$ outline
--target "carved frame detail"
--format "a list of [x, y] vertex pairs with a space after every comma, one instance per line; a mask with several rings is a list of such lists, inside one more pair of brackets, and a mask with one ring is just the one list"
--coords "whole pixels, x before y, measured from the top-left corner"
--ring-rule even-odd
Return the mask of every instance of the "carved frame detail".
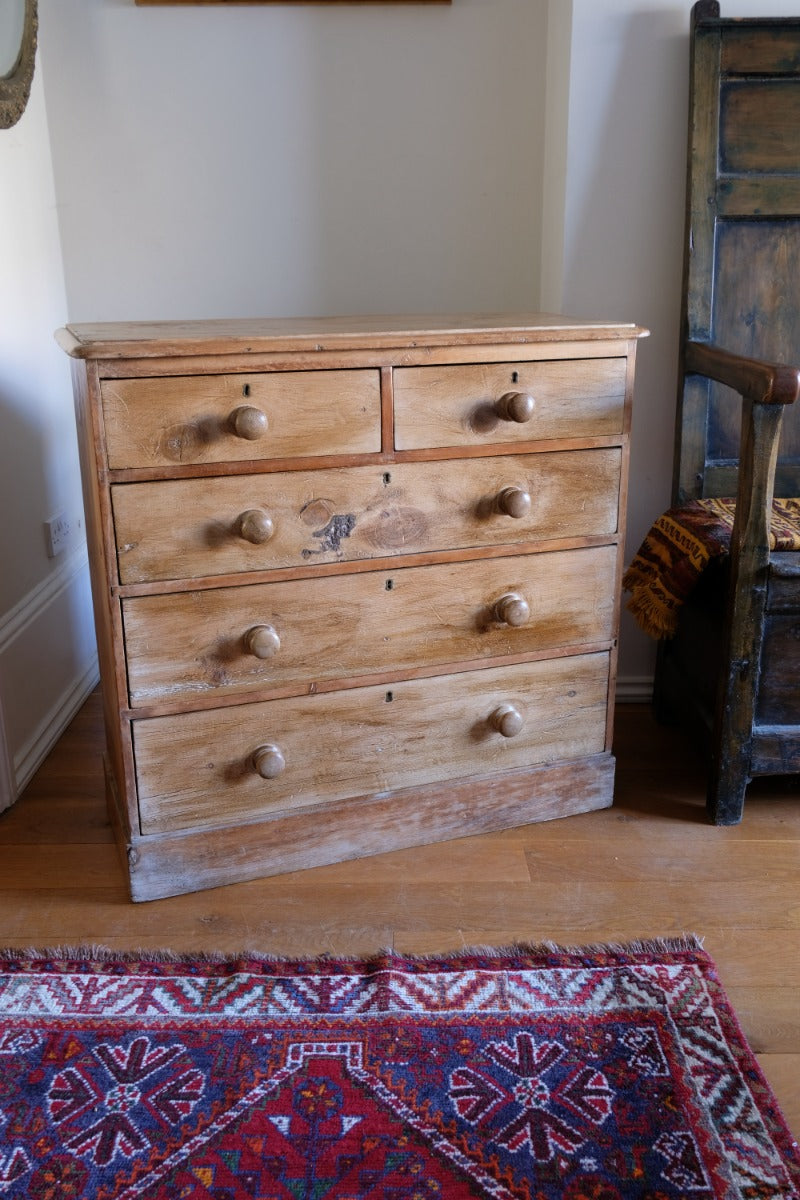
[[34, 70], [38, 31], [38, 21], [37, 0], [25, 0], [24, 26], [19, 54], [15, 63], [10, 72], [0, 78], [0, 129], [12, 127], [21, 118], [29, 98]]

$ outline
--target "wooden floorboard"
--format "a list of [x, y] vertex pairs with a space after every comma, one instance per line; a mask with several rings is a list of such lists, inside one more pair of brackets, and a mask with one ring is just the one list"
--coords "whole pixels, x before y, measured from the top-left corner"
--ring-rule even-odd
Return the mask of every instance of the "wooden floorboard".
[[103, 740], [99, 695], [93, 694], [13, 808], [0, 816], [0, 944], [13, 947], [96, 944], [118, 950], [235, 951], [251, 949], [278, 954], [364, 954], [389, 946], [408, 953], [432, 953], [470, 946], [546, 940], [572, 945], [697, 933], [714, 959], [743, 1028], [795, 1134], [800, 1134], [800, 785], [797, 781], [761, 781], [751, 786], [742, 824], [731, 828], [712, 828], [704, 818], [704, 764], [677, 731], [656, 726], [646, 706], [624, 705], [618, 708], [615, 745], [618, 763], [615, 805], [608, 810], [431, 847], [425, 847], [140, 905], [131, 905], [104, 809], [101, 757]]

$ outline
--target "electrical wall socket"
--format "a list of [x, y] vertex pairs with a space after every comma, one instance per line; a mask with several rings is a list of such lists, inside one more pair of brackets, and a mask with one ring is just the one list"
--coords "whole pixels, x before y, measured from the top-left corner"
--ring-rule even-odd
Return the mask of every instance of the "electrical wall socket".
[[70, 525], [66, 515], [62, 512], [48, 520], [44, 524], [48, 557], [53, 558], [63, 551], [68, 541], [70, 534]]

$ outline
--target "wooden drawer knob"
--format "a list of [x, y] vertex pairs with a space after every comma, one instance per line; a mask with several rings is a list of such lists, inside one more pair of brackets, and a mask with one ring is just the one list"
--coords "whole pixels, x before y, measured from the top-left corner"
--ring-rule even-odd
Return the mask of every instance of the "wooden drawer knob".
[[516, 486], [510, 486], [502, 489], [497, 498], [497, 507], [500, 512], [514, 519], [521, 519], [529, 514], [531, 506], [531, 498], [529, 493], [523, 488]]
[[535, 407], [535, 401], [534, 397], [526, 393], [512, 391], [504, 394], [496, 403], [495, 408], [499, 417], [504, 420], [517, 423], [526, 423], [532, 418]]
[[245, 646], [248, 653], [260, 659], [267, 659], [272, 657], [279, 651], [281, 643], [279, 635], [273, 626], [266, 624], [261, 624], [252, 627], [245, 635]]
[[241, 537], [251, 543], [257, 545], [265, 543], [271, 539], [274, 533], [274, 524], [269, 514], [262, 509], [250, 509], [239, 516], [238, 530]]
[[274, 779], [284, 771], [286, 765], [284, 755], [276, 744], [264, 744], [256, 749], [252, 758], [253, 765], [257, 773], [264, 779]]
[[522, 730], [524, 723], [524, 718], [518, 709], [511, 704], [503, 704], [494, 710], [490, 718], [490, 723], [493, 728], [504, 737], [509, 738], [517, 736]]
[[257, 440], [265, 434], [268, 428], [268, 416], [261, 410], [251, 405], [243, 405], [235, 409], [231, 415], [231, 423], [235, 435], [246, 440]]
[[516, 593], [507, 593], [496, 602], [494, 612], [496, 620], [511, 626], [521, 626], [527, 623], [530, 617], [530, 607], [527, 601], [520, 595]]

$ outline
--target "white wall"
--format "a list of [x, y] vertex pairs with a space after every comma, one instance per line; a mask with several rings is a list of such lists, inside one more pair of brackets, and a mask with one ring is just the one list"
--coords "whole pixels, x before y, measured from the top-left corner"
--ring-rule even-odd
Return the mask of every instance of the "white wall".
[[40, 0], [42, 48], [70, 318], [74, 320], [493, 309], [535, 306], [538, 300], [547, 18], [547, 0], [455, 0], [452, 6], [400, 4], [134, 7], [133, 0]]
[[[0, 392], [0, 620], [0, 810], [24, 783], [97, 676], [82, 521], [82, 509], [69, 370], [51, 335], [64, 318], [65, 295], [41, 72], [37, 63], [29, 106], [17, 125], [0, 134]], [[43, 521], [62, 510], [73, 523], [73, 534], [60, 558], [50, 559], [46, 552]]]

